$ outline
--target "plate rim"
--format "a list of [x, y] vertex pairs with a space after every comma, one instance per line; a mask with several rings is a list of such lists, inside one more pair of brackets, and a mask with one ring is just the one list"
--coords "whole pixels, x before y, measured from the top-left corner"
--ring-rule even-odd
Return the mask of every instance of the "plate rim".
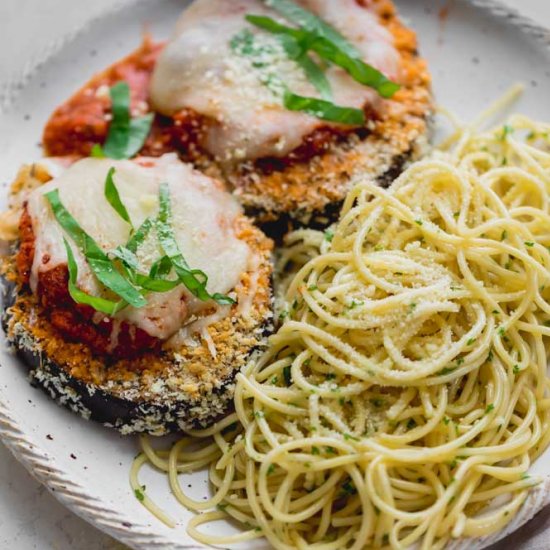
[[[154, 527], [136, 523], [135, 519], [104, 503], [101, 499], [92, 496], [69, 474], [56, 466], [55, 457], [31, 440], [10, 413], [9, 405], [0, 398], [0, 440], [33, 477], [46, 488], [59, 502], [84, 520], [115, 539], [137, 550], [169, 547], [178, 550], [199, 550], [206, 547], [199, 544], [178, 543], [162, 534], [153, 534]], [[14, 101], [38, 70], [66, 46], [106, 18], [116, 14], [128, 7], [148, 2], [148, 0], [114, 0], [109, 7], [96, 14], [69, 32], [55, 39], [45, 48], [26, 61], [18, 73], [9, 75], [0, 85], [0, 115], [8, 113]], [[480, 550], [500, 540], [518, 529], [543, 508], [550, 504], [550, 475], [536, 488], [531, 490], [516, 517], [501, 530], [489, 536], [475, 539], [457, 539], [448, 545], [448, 550]], [[538, 23], [515, 8], [504, 4], [499, 0], [465, 0], [470, 4], [497, 18], [502, 19], [537, 41], [550, 52], [550, 27]]]

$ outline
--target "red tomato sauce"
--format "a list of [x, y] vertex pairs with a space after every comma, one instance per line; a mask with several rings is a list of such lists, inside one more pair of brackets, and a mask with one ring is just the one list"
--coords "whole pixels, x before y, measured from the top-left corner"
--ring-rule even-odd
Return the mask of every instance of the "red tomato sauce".
[[43, 134], [43, 147], [47, 156], [60, 156], [73, 155], [88, 156], [94, 144], [105, 142], [111, 116], [111, 104], [108, 88], [122, 80], [128, 83], [131, 93], [131, 111], [134, 116], [149, 112], [148, 91], [149, 83], [156, 60], [163, 47], [163, 43], [154, 43], [146, 36], [141, 46], [131, 54], [95, 76], [66, 102], [57, 108], [48, 121]]

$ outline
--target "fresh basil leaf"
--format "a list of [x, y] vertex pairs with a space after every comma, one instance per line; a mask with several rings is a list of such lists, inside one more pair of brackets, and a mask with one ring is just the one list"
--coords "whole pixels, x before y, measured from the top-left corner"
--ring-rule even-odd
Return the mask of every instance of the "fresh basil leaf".
[[236, 302], [228, 296], [217, 293], [210, 295], [206, 288], [208, 277], [203, 271], [195, 269], [190, 269], [177, 244], [171, 225], [171, 211], [170, 196], [168, 184], [162, 183], [160, 187], [159, 198], [160, 207], [157, 222], [157, 232], [160, 243], [166, 255], [170, 260], [175, 271], [179, 279], [193, 295], [204, 301], [211, 299], [215, 300], [218, 304], [232, 304]]
[[277, 35], [288, 57], [300, 65], [309, 81], [313, 84], [324, 100], [331, 100], [332, 96], [331, 87], [329, 82], [323, 71], [307, 53], [309, 46], [309, 42], [316, 37], [309, 33], [284, 26], [267, 16], [248, 15], [244, 18], [252, 24]]
[[335, 44], [324, 38], [320, 38], [312, 42], [310, 48], [322, 58], [343, 68], [353, 79], [362, 84], [370, 87], [376, 90], [382, 97], [387, 98], [391, 97], [401, 88], [398, 84], [391, 81], [382, 73], [372, 66], [365, 63], [360, 59], [350, 56], [345, 52], [338, 48]]
[[133, 227], [128, 211], [122, 202], [117, 188], [114, 182], [113, 177], [115, 173], [115, 168], [111, 167], [108, 172], [105, 180], [104, 193], [105, 197], [109, 203], [123, 220], [125, 221]]
[[330, 84], [324, 72], [310, 56], [305, 54], [295, 60], [304, 71], [308, 79], [321, 95], [324, 100], [328, 101], [332, 101], [332, 92]]
[[[341, 67], [355, 80], [360, 83], [373, 88], [383, 97], [388, 98], [392, 96], [400, 89], [399, 85], [391, 81], [382, 73], [372, 66], [365, 63], [360, 59], [361, 55], [351, 55], [346, 49], [341, 47], [339, 43], [313, 31], [298, 30], [281, 24], [269, 17], [248, 15], [246, 20], [256, 26], [281, 37], [287, 37], [283, 44], [290, 44], [295, 40], [302, 48], [302, 56], [309, 50], [314, 51], [323, 59]], [[289, 56], [296, 50], [295, 46], [286, 46], [285, 50]], [[308, 73], [308, 69], [302, 65], [309, 80], [317, 86]], [[313, 74], [313, 78], [318, 79], [318, 75]], [[322, 72], [316, 64], [314, 65]]]
[[[250, 14], [246, 14], [245, 20], [255, 26], [274, 34], [290, 36], [296, 40], [298, 44], [304, 45], [308, 38], [312, 36], [311, 34], [303, 30], [289, 27], [280, 23], [268, 16]], [[314, 35], [315, 39], [318, 36]]]
[[151, 277], [139, 274], [136, 274], [136, 283], [141, 287], [147, 290], [155, 292], [165, 292], [169, 291], [178, 286], [181, 285], [181, 281], [178, 279], [173, 280], [159, 279], [151, 278]]
[[110, 252], [110, 254], [118, 258], [130, 269], [137, 272], [140, 269], [139, 262], [134, 252], [130, 250], [125, 246], [120, 246]]
[[48, 201], [58, 222], [84, 254], [91, 269], [101, 283], [131, 305], [138, 308], [146, 305], [146, 300], [136, 288], [122, 275], [116, 269], [113, 263], [99, 246], [82, 228], [62, 203], [59, 196], [59, 191], [56, 189], [43, 195]]
[[151, 126], [153, 121], [154, 115], [153, 113], [147, 113], [145, 115], [131, 119], [129, 126], [129, 132], [127, 140], [125, 155], [123, 158], [130, 158], [136, 155], [143, 146], [150, 132]]
[[348, 125], [356, 125], [360, 126], [365, 124], [365, 115], [363, 111], [355, 108], [339, 106], [327, 101], [316, 98], [300, 96], [287, 90], [284, 95], [283, 102], [286, 109], [293, 111], [301, 111], [321, 119]]
[[154, 225], [154, 220], [151, 218], [146, 218], [144, 222], [140, 226], [133, 234], [127, 243], [126, 248], [130, 251], [135, 254], [138, 248], [144, 241], [147, 236]]
[[350, 57], [361, 58], [361, 52], [333, 27], [312, 13], [302, 8], [290, 0], [264, 0], [264, 3], [278, 12], [287, 19], [319, 37], [325, 38], [333, 43]]
[[129, 279], [136, 285], [145, 290], [156, 292], [166, 292], [181, 284], [180, 279], [170, 280], [163, 278], [165, 270], [165, 262], [168, 261], [169, 267], [167, 273], [171, 272], [172, 266], [169, 258], [165, 256], [153, 264], [151, 269], [156, 276], [149, 275], [149, 276], [139, 273], [140, 267], [139, 262], [135, 254], [125, 246], [119, 246], [110, 253], [121, 260]]
[[[365, 121], [365, 116], [363, 110], [347, 107], [342, 107], [334, 104], [328, 101], [316, 98], [300, 96], [291, 92], [277, 74], [267, 74], [263, 81], [264, 85], [270, 89], [276, 95], [282, 95], [283, 99], [283, 105], [289, 110], [305, 112], [318, 118], [343, 124], [358, 125], [364, 125]], [[253, 34], [249, 33], [251, 40], [248, 40], [248, 36], [240, 33], [239, 44], [234, 51], [240, 55], [257, 55], [259, 46], [255, 43]], [[246, 43], [246, 48], [242, 47], [242, 43]]]
[[172, 264], [168, 256], [164, 256], [155, 262], [154, 262], [150, 269], [149, 277], [153, 279], [161, 279], [165, 278], [169, 274], [172, 269]]
[[119, 81], [110, 88], [109, 92], [112, 105], [111, 107], [112, 115], [112, 124], [128, 125], [131, 118], [130, 113], [130, 92], [129, 85], [124, 81]]
[[[110, 88], [110, 94], [112, 105], [112, 119], [106, 140], [101, 150], [103, 155], [115, 159], [125, 159], [130, 158], [136, 155], [142, 147], [150, 131], [153, 118], [153, 114], [149, 113], [141, 117], [132, 119], [130, 115], [130, 92], [128, 83], [121, 81]], [[96, 152], [100, 151], [96, 148]]]
[[113, 316], [128, 304], [123, 300], [115, 302], [107, 299], [90, 295], [78, 288], [76, 285], [78, 274], [78, 268], [71, 247], [64, 237], [64, 244], [66, 249], [69, 275], [68, 289], [71, 297], [77, 303], [90, 306], [96, 310], [111, 316]]

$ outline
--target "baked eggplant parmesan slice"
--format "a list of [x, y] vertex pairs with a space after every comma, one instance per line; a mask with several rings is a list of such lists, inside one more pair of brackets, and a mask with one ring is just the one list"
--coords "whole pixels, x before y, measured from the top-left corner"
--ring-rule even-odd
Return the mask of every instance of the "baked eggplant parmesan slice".
[[197, 148], [212, 158], [232, 185], [242, 204], [261, 222], [292, 220], [308, 225], [330, 222], [350, 187], [355, 172], [367, 173], [384, 183], [389, 173], [400, 170], [405, 160], [418, 154], [424, 143], [431, 106], [428, 74], [424, 62], [417, 57], [414, 33], [401, 25], [391, 2], [376, 0], [303, 0], [294, 3], [287, 0], [240, 0], [228, 3], [223, 0], [197, 0], [183, 13], [173, 36], [161, 52], [155, 65], [150, 88], [150, 102], [155, 110], [177, 122], [191, 117], [199, 120]]
[[238, 203], [219, 183], [199, 173], [170, 154], [157, 158], [139, 157], [133, 160], [82, 159], [67, 167], [57, 166], [60, 175], [50, 180], [45, 166], [22, 169], [13, 187], [16, 198], [12, 210], [0, 220], [4, 234], [18, 206], [20, 210], [17, 251], [4, 260], [5, 287], [3, 324], [9, 342], [29, 366], [31, 381], [46, 390], [55, 400], [84, 416], [112, 426], [125, 434], [139, 432], [162, 434], [179, 429], [208, 426], [231, 406], [234, 376], [264, 342], [271, 327], [271, 241], [244, 216]]
[[402, 24], [390, 0], [299, 0], [293, 3], [288, 0], [195, 0], [183, 14], [171, 39], [163, 46], [147, 39], [138, 51], [94, 78], [52, 116], [45, 130], [44, 143], [47, 154], [88, 154], [94, 142], [103, 143], [108, 132], [111, 114], [108, 88], [124, 78], [132, 89], [132, 110], [137, 115], [153, 110], [157, 115], [141, 154], [156, 155], [175, 150], [205, 173], [221, 176], [229, 183], [248, 214], [278, 230], [287, 225], [325, 225], [333, 221], [357, 171], [368, 174], [385, 185], [408, 161], [417, 157], [425, 146], [432, 106], [430, 79], [425, 62], [418, 56], [415, 33]]

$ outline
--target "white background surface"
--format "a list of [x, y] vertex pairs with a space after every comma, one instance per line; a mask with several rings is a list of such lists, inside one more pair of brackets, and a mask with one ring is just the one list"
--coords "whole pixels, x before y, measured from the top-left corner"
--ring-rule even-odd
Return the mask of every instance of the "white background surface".
[[[7, 450], [0, 443], [0, 549], [11, 548], [19, 550], [120, 550], [125, 548], [85, 523], [63, 507], [20, 466]], [[0, 32], [11, 47], [0, 51], [0, 76], [17, 73], [24, 67], [25, 61], [36, 55], [56, 38], [83, 24], [86, 20], [101, 12], [105, 7], [112, 4], [114, 0], [0, 0]], [[550, 0], [505, 0], [505, 2], [541, 23], [550, 27]]]

